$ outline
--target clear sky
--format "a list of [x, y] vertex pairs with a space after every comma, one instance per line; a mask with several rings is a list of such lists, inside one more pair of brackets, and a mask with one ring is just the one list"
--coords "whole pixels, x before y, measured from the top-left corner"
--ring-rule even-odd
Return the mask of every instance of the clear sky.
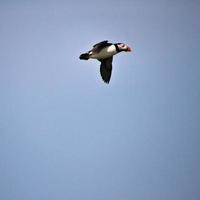
[[[199, 23], [200, 15], [200, 1], [196, 0], [137, 0], [111, 1], [105, 0], [63, 1], [59, 0], [51, 1], [36, 1], [30, 0], [8, 1], [0, 0], [0, 199], [5, 200], [138, 200], [200, 200], [200, 105], [200, 27]], [[79, 60], [80, 53], [90, 49], [92, 45], [103, 40], [108, 40], [112, 42], [124, 42], [134, 49], [133, 53], [122, 53], [114, 57], [113, 64], [113, 71], [110, 84], [106, 84], [101, 80], [98, 60], [84, 61]]]

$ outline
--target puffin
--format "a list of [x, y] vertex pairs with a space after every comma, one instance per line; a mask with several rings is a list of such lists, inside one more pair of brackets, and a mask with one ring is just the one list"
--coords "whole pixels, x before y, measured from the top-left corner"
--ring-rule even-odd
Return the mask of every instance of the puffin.
[[131, 48], [127, 45], [123, 43], [109, 43], [108, 40], [105, 40], [94, 45], [92, 49], [85, 53], [82, 53], [79, 58], [82, 60], [95, 59], [96, 59], [101, 62], [100, 67], [100, 73], [102, 78], [104, 82], [108, 84], [110, 82], [112, 70], [112, 66], [113, 56], [121, 52], [131, 52]]

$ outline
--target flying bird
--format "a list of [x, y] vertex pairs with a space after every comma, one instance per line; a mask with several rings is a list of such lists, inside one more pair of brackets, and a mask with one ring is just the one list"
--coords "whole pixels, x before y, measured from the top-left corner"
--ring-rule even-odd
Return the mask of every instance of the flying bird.
[[105, 83], [109, 83], [110, 81], [112, 70], [112, 64], [113, 56], [123, 51], [126, 52], [130, 52], [131, 50], [131, 48], [125, 44], [123, 43], [110, 43], [106, 40], [99, 43], [95, 44], [91, 50], [85, 53], [81, 54], [79, 58], [82, 60], [87, 60], [91, 58], [92, 59], [96, 59], [101, 62], [100, 67], [100, 73], [102, 78]]

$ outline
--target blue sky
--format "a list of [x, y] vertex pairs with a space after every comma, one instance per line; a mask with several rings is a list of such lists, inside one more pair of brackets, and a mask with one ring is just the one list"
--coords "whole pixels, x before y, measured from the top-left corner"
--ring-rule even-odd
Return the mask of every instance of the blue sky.
[[[170, 2], [165, 0], [115, 1], [88, 1], [24, 1], [0, 1], [0, 106], [1, 110], [0, 115], [0, 199], [7, 200], [53, 200], [57, 199], [82, 200], [145, 200], [149, 199], [160, 200], [198, 200], [200, 196], [199, 188], [200, 182], [200, 152], [199, 139], [200, 127], [199, 123], [200, 115], [199, 103], [200, 99], [200, 56], [199, 45], [200, 41], [199, 12], [200, 5], [199, 1], [176, 0]], [[112, 42], [124, 42], [134, 49], [133, 53], [122, 53], [114, 57], [111, 81], [109, 85], [103, 83], [99, 73], [99, 61], [82, 61], [78, 58], [81, 53], [90, 49], [92, 45], [103, 40], [108, 40]]]

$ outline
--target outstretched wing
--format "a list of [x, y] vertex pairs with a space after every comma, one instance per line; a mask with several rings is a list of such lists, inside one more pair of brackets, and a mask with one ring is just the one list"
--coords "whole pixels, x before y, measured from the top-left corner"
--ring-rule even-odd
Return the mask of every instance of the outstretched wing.
[[94, 45], [93, 47], [104, 45], [108, 43], [108, 40], [106, 40], [101, 42], [100, 42]]
[[98, 53], [104, 48], [111, 45], [113, 43], [108, 43], [108, 40], [106, 40], [101, 42], [100, 42], [94, 45], [92, 51], [96, 53]]
[[111, 57], [107, 59], [98, 60], [101, 62], [100, 69], [100, 73], [102, 78], [105, 83], [109, 83], [111, 77], [112, 69], [112, 63], [113, 57]]

